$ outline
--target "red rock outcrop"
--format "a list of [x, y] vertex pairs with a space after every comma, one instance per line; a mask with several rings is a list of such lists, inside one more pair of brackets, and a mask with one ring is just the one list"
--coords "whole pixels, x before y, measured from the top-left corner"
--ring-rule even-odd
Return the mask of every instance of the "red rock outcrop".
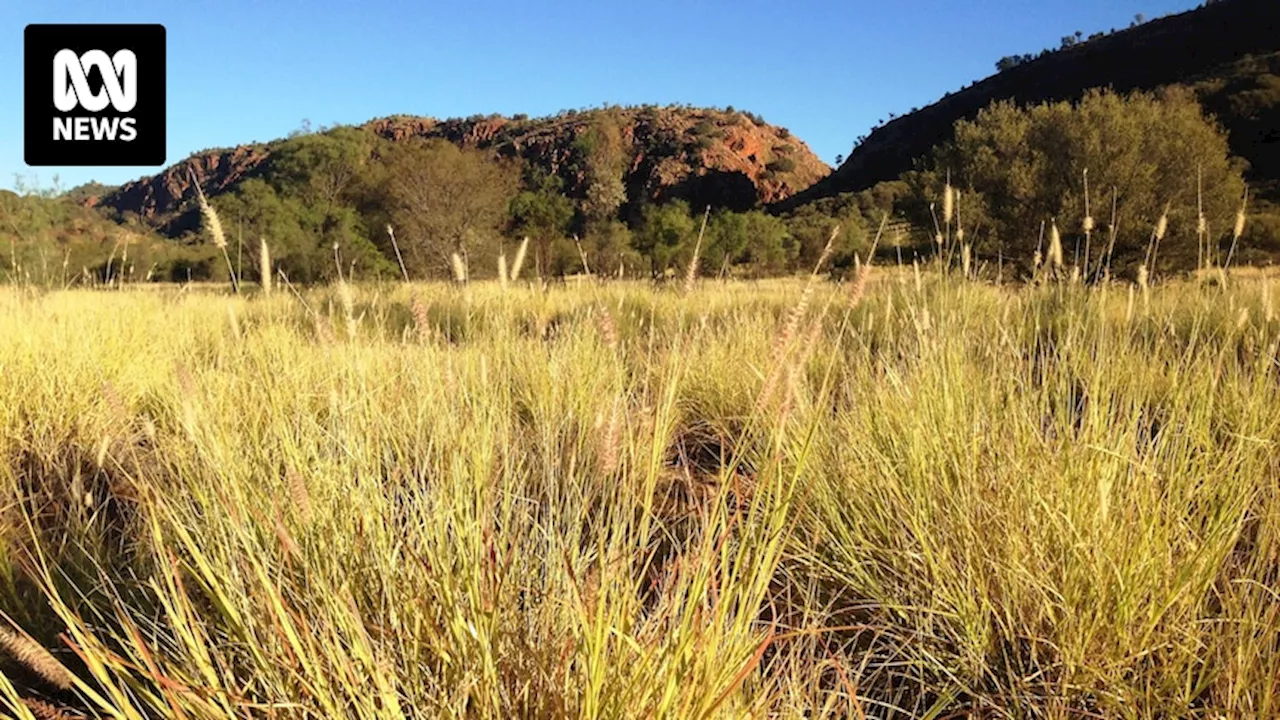
[[[830, 172], [830, 168], [785, 129], [766, 124], [750, 113], [725, 110], [648, 106], [571, 111], [547, 118], [488, 116], [443, 120], [412, 116], [393, 116], [369, 121], [360, 127], [392, 142], [437, 138], [504, 157], [518, 157], [566, 180], [566, 193], [582, 198], [587, 180], [581, 161], [581, 142], [588, 133], [613, 133], [619, 140], [620, 169], [630, 199], [662, 200], [676, 198], [738, 209], [780, 201], [812, 185]], [[172, 217], [194, 196], [193, 177], [210, 197], [229, 190], [243, 180], [262, 173], [268, 165], [272, 144], [235, 147], [194, 154], [156, 175], [128, 183], [108, 195], [85, 201], [136, 214], [157, 225]]]

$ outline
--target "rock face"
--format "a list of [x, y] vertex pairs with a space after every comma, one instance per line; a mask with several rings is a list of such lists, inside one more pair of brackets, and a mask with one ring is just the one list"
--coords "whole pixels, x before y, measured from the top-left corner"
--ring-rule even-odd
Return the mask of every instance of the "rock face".
[[215, 150], [193, 155], [153, 176], [125, 184], [104, 196], [87, 198], [85, 204], [111, 208], [121, 212], [135, 213], [147, 221], [154, 221], [167, 216], [177, 210], [182, 203], [194, 196], [193, 177], [208, 194], [215, 195], [226, 191], [242, 180], [252, 176], [259, 171], [269, 153], [264, 145], [249, 145], [223, 150]]
[[[564, 179], [566, 194], [583, 198], [588, 180], [582, 158], [584, 146], [608, 136], [630, 201], [684, 198], [697, 208], [705, 204], [740, 209], [777, 202], [805, 189], [829, 173], [831, 169], [785, 129], [767, 124], [749, 113], [725, 110], [646, 106], [569, 111], [547, 118], [488, 116], [443, 120], [412, 116], [393, 116], [369, 121], [360, 127], [393, 142], [438, 138], [506, 158], [522, 158], [525, 162]], [[273, 143], [197, 153], [156, 175], [126, 184], [109, 194], [85, 202], [137, 214], [154, 225], [162, 225], [194, 196], [192, 176], [210, 196], [233, 189], [238, 182], [262, 173], [269, 164]]]
[[779, 210], [844, 192], [857, 191], [897, 177], [935, 146], [950, 140], [955, 121], [971, 117], [994, 101], [1008, 99], [1028, 103], [1079, 99], [1089, 88], [1110, 87], [1118, 91], [1151, 90], [1170, 84], [1191, 84], [1208, 111], [1230, 132], [1232, 152], [1251, 161], [1254, 181], [1270, 185], [1280, 178], [1280, 154], [1275, 149], [1275, 128], [1280, 120], [1280, 46], [1280, 3], [1275, 0], [1220, 0], [1188, 12], [1147, 22], [1134, 28], [1099, 37], [1007, 69], [920, 110], [898, 118], [874, 130], [835, 172], [805, 191], [780, 202]]

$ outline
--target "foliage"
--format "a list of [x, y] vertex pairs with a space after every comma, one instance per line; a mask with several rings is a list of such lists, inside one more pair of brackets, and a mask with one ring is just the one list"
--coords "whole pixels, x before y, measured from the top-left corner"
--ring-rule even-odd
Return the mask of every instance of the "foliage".
[[649, 259], [652, 273], [656, 276], [678, 266], [683, 267], [691, 258], [698, 227], [687, 203], [680, 199], [663, 204], [649, 204], [642, 209], [639, 225], [634, 234], [634, 246], [639, 253]]
[[[558, 177], [534, 171], [525, 182], [527, 189], [521, 191], [512, 198], [509, 209], [511, 228], [516, 237], [527, 236], [532, 239], [534, 250], [534, 270], [540, 278], [545, 268], [565, 264], [552, 253], [554, 243], [565, 238], [574, 215], [573, 202], [563, 194], [563, 183]], [[576, 249], [573, 253], [576, 259]]]
[[795, 161], [788, 157], [780, 157], [771, 161], [766, 164], [766, 169], [771, 172], [776, 173], [784, 173], [794, 171], [796, 167]]
[[832, 266], [846, 271], [852, 264], [854, 252], [861, 254], [864, 261], [870, 248], [864, 232], [864, 216], [873, 220], [884, 214], [871, 206], [864, 210], [860, 205], [860, 201], [866, 202], [863, 194], [845, 194], [810, 203], [793, 210], [785, 216], [786, 227], [796, 246], [795, 254], [800, 269], [811, 269], [815, 267], [834, 231], [839, 227], [839, 233], [835, 238], [832, 249]]
[[623, 176], [625, 163], [630, 153], [627, 141], [622, 132], [622, 120], [615, 113], [604, 111], [595, 115], [586, 129], [575, 138], [574, 147], [577, 164], [587, 179], [586, 197], [583, 206], [583, 213], [589, 221], [601, 221], [615, 218], [619, 209], [627, 199]]
[[1198, 181], [1202, 188], [1203, 205], [1214, 244], [1229, 232], [1244, 191], [1240, 167], [1229, 158], [1225, 134], [1204, 116], [1191, 93], [1173, 87], [1159, 94], [1137, 93], [1125, 96], [1107, 91], [1091, 91], [1077, 104], [1061, 102], [1023, 108], [1006, 101], [991, 105], [971, 121], [957, 122], [954, 141], [936, 150], [929, 171], [908, 176], [917, 197], [916, 224], [932, 227], [932, 218], [919, 211], [926, 198], [940, 214], [942, 189], [948, 171], [960, 192], [959, 221], [984, 251], [1028, 264], [1037, 246], [1041, 224], [1056, 221], [1065, 236], [1078, 237], [1085, 214], [1084, 175], [1088, 170], [1090, 210], [1098, 228], [1110, 222], [1113, 192], [1119, 231], [1115, 250], [1119, 259], [1130, 262], [1144, 255], [1156, 220], [1169, 208], [1169, 238], [1162, 243], [1161, 266], [1173, 270], [1196, 266]]
[[609, 276], [617, 273], [626, 276], [635, 275], [641, 268], [641, 255], [634, 249], [632, 233], [627, 225], [619, 221], [612, 220], [590, 224], [586, 228], [583, 242], [591, 270], [598, 275]]
[[404, 144], [387, 162], [386, 194], [394, 224], [402, 232], [397, 236], [405, 255], [405, 261], [412, 273], [444, 273], [454, 252], [465, 258], [481, 243], [495, 241], [505, 223], [515, 184], [512, 172], [495, 164], [479, 151], [465, 150], [445, 141], [431, 141], [419, 144]]
[[39, 193], [20, 195], [0, 189], [0, 280], [44, 286], [64, 286], [80, 283], [162, 280], [213, 279], [220, 277], [208, 261], [213, 257], [208, 248], [190, 247], [165, 241], [140, 223], [118, 224], [63, 197]]
[[727, 275], [731, 269], [738, 268], [752, 276], [763, 276], [780, 274], [793, 266], [797, 248], [787, 226], [781, 219], [759, 211], [740, 213], [723, 211], [715, 213], [710, 219], [704, 242], [704, 258], [701, 265], [703, 274]]

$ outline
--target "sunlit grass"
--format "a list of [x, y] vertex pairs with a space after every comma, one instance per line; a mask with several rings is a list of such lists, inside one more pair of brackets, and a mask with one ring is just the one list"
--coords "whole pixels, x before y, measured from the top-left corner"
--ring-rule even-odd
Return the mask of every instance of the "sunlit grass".
[[149, 292], [0, 290], [0, 605], [15, 627], [5, 650], [28, 634], [76, 678], [69, 691], [11, 649], [0, 662], [0, 708], [25, 719], [59, 706], [103, 717], [940, 717], [963, 712], [1016, 716], [1270, 716], [1280, 711], [1280, 539], [1278, 323], [1262, 278], [1154, 286], [1146, 304], [1121, 285], [1012, 288], [887, 272], [861, 291], [820, 282], [808, 297], [799, 281], [705, 284], [689, 292], [623, 283], [535, 289], [522, 283], [277, 289], [270, 297], [174, 288]]

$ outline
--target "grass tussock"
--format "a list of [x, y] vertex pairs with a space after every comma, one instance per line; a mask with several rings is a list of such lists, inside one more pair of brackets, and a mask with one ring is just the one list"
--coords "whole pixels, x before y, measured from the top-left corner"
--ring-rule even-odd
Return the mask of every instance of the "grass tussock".
[[[821, 283], [694, 284], [675, 292], [624, 283], [548, 289], [517, 284], [355, 286], [236, 297], [193, 290], [106, 293], [1, 291], [0, 303], [0, 608], [12, 622], [0, 630], [0, 708], [14, 717], [361, 718], [428, 717], [1270, 717], [1280, 713], [1279, 333], [1266, 278], [1149, 287], [1070, 284], [1005, 289], [930, 273], [875, 271], [864, 265], [846, 288]], [[516, 281], [525, 255], [522, 245], [508, 271]]]

